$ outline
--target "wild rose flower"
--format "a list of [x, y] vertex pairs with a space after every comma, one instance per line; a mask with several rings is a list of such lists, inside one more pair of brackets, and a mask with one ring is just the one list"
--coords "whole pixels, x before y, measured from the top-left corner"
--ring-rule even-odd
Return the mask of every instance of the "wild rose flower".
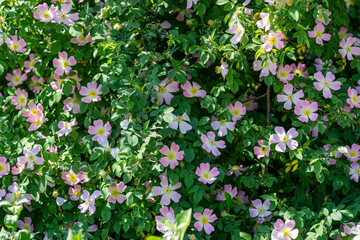
[[245, 171], [249, 168], [248, 167], [244, 167], [241, 165], [233, 165], [233, 167], [230, 163], [228, 167], [229, 170], [226, 174], [227, 176], [231, 176], [234, 172], [236, 177], [237, 177], [243, 174], [241, 173]]
[[28, 94], [25, 90], [22, 90], [19, 88], [14, 91], [14, 92], [16, 96], [11, 96], [11, 103], [12, 105], [16, 105], [15, 109], [16, 109], [20, 110], [22, 106], [25, 106], [27, 102]]
[[295, 63], [294, 63], [292, 64], [291, 65], [292, 70], [297, 77], [304, 77], [306, 80], [309, 76], [309, 75], [307, 71], [304, 69], [306, 69], [306, 65], [301, 63], [298, 63], [297, 67]]
[[228, 184], [224, 186], [224, 190], [221, 191], [221, 194], [219, 190], [218, 193], [216, 197], [216, 200], [223, 201], [227, 200], [226, 199], [225, 193], [228, 193], [230, 195], [231, 199], [235, 197], [237, 193], [237, 187], [232, 188], [231, 184]]
[[88, 134], [94, 135], [92, 138], [93, 141], [97, 141], [99, 142], [103, 141], [107, 141], [108, 136], [111, 134], [111, 126], [109, 122], [108, 122], [104, 125], [102, 120], [101, 119], [99, 120], [95, 120], [94, 122], [94, 126], [89, 126]]
[[255, 199], [257, 200], [253, 200], [252, 203], [254, 207], [249, 209], [250, 213], [250, 215], [252, 218], [259, 217], [264, 218], [262, 217], [267, 217], [273, 213], [269, 211], [268, 211], [270, 206], [270, 202], [269, 200], [265, 200], [264, 204], [260, 199]]
[[165, 220], [169, 221], [174, 224], [176, 223], [176, 219], [174, 211], [172, 207], [169, 208], [166, 206], [163, 207], [159, 209], [160, 213], [164, 216], [157, 216], [155, 217], [156, 223], [156, 227], [158, 231], [163, 232], [170, 230], [169, 227], [166, 226], [159, 222]]
[[102, 141], [98, 142], [102, 147], [94, 147], [93, 149], [94, 153], [96, 150], [101, 150], [103, 152], [110, 152], [111, 156], [114, 158], [116, 158], [116, 154], [119, 152], [119, 148], [118, 147], [112, 148], [111, 147], [107, 139], [106, 141]]
[[80, 113], [80, 105], [75, 93], [74, 93], [73, 97], [69, 97], [63, 101], [64, 105], [63, 110], [66, 112], [71, 111], [71, 109], [74, 114]]
[[170, 168], [173, 169], [179, 164], [178, 160], [183, 160], [184, 152], [185, 151], [179, 151], [180, 149], [179, 145], [177, 145], [174, 141], [171, 145], [170, 150], [166, 145], [160, 149], [160, 153], [164, 155], [166, 155], [160, 159], [159, 162], [166, 167], [170, 165]]
[[62, 175], [61, 177], [64, 181], [65, 179], [65, 184], [67, 184], [73, 186], [79, 183], [82, 179], [82, 175], [74, 173], [71, 166], [71, 168], [68, 172], [64, 172], [64, 171], [60, 174]]
[[91, 196], [87, 190], [84, 190], [82, 195], [79, 197], [85, 202], [81, 204], [77, 207], [79, 208], [81, 213], [84, 213], [89, 210], [89, 216], [91, 216], [96, 211], [95, 202], [96, 198], [100, 197], [101, 195], [101, 191], [97, 190], [95, 190]]
[[43, 88], [43, 87], [45, 80], [44, 81], [43, 77], [39, 77], [41, 78], [39, 79], [35, 76], [34, 75], [31, 79], [32, 81], [32, 85], [31, 83], [30, 90], [31, 90], [36, 93], [39, 94], [40, 92]]
[[217, 141], [215, 140], [216, 136], [214, 132], [208, 132], [207, 135], [203, 134], [201, 134], [201, 139], [203, 143], [202, 148], [208, 152], [209, 153], [211, 152], [214, 156], [218, 156], [222, 153], [217, 149], [219, 148], [224, 149], [222, 148], [226, 148], [225, 142], [223, 140]]
[[336, 68], [329, 69], [332, 67], [333, 61], [331, 59], [324, 61], [322, 59], [318, 58], [315, 59], [315, 63], [314, 65], [316, 69], [316, 71], [321, 71], [323, 69], [329, 70], [333, 72], [335, 72]]
[[269, 72], [270, 72], [274, 75], [276, 75], [276, 72], [277, 66], [275, 62], [278, 60], [275, 57], [275, 61], [274, 63], [272, 59], [271, 61], [271, 57], [268, 57], [265, 62], [263, 67], [261, 67], [262, 63], [262, 61], [264, 58], [265, 57], [261, 57], [262, 60], [255, 60], [253, 63], [253, 67], [254, 71], [260, 71], [261, 69], [260, 77], [264, 77], [269, 76]]
[[[319, 9], [319, 8], [323, 6], [322, 5], [318, 5], [317, 7], [319, 10], [318, 9], [318, 14], [316, 19], [315, 22], [317, 24], [319, 24], [328, 25], [331, 20], [330, 18], [329, 18], [331, 14], [332, 13], [328, 10]], [[324, 15], [327, 15], [327, 21], [325, 21], [325, 19]]]
[[287, 240], [296, 239], [298, 236], [299, 230], [297, 229], [292, 229], [295, 227], [295, 223], [296, 224], [294, 220], [286, 220], [285, 223], [280, 219], [278, 219], [274, 225], [274, 228], [276, 228], [272, 230], [271, 237], [272, 240]]
[[269, 13], [265, 13], [261, 12], [260, 14], [260, 18], [261, 16], [262, 20], [256, 22], [257, 27], [260, 29], [264, 28], [265, 32], [267, 32], [270, 28]]
[[60, 23], [62, 22], [68, 26], [75, 24], [74, 20], [75, 21], [79, 19], [78, 15], [80, 13], [68, 14], [71, 10], [72, 8], [72, 4], [65, 4], [65, 3], [61, 5], [61, 11], [59, 12], [54, 20], [55, 22]]
[[355, 162], [358, 161], [360, 158], [360, 145], [353, 143], [355, 144], [352, 144], [351, 148], [347, 145], [345, 146], [347, 150], [347, 153], [343, 154], [349, 159], [347, 160]]
[[77, 62], [76, 61], [74, 57], [72, 56], [68, 58], [68, 54], [64, 51], [58, 53], [59, 59], [53, 59], [53, 66], [56, 68], [55, 73], [56, 74], [60, 76], [64, 74], [65, 73], [66, 75], [70, 73], [71, 67], [72, 66], [76, 65]]
[[360, 96], [358, 94], [357, 90], [353, 89], [350, 87], [349, 87], [347, 92], [349, 97], [346, 101], [350, 106], [352, 108], [357, 107], [355, 108], [360, 108]]
[[266, 156], [268, 157], [270, 152], [270, 145], [266, 147], [262, 145], [266, 141], [264, 140], [258, 140], [258, 142], [259, 146], [255, 146], [254, 149], [254, 153], [257, 157], [257, 159], [259, 159]]
[[119, 185], [116, 181], [114, 182], [115, 186], [112, 186], [108, 187], [109, 192], [110, 194], [108, 198], [107, 197], [107, 202], [109, 202], [115, 204], [117, 202], [121, 204], [125, 199], [125, 195], [121, 194], [120, 193], [124, 192], [127, 186], [122, 182], [119, 183]]
[[5, 197], [5, 199], [11, 202], [17, 202], [23, 199], [28, 199], [27, 204], [30, 204], [30, 202], [32, 199], [31, 195], [29, 194], [23, 193], [21, 192], [19, 187], [17, 183], [16, 182], [12, 182], [14, 183], [8, 187], [9, 193]]
[[220, 175], [219, 174], [219, 172], [217, 168], [215, 167], [210, 170], [210, 164], [208, 163], [201, 163], [199, 168], [198, 166], [195, 173], [199, 176], [198, 180], [203, 183], [206, 184], [211, 184], [216, 180], [216, 176]]
[[[329, 157], [329, 161], [328, 159], [329, 165], [333, 165], [336, 164], [336, 159], [334, 158], [340, 158], [342, 155], [343, 154], [339, 152], [335, 150], [333, 151], [329, 154], [327, 152], [324, 152], [324, 156]], [[325, 151], [328, 151], [330, 147], [330, 144], [328, 144], [324, 145], [324, 147]]]
[[[179, 89], [178, 84], [179, 86], [179, 82], [175, 81], [169, 81], [169, 79], [167, 78], [166, 78], [160, 82], [159, 86], [157, 86], [153, 85], [153, 89], [156, 90], [157, 94], [157, 104], [161, 106], [164, 100], [167, 105], [170, 105], [171, 101], [174, 96], [172, 93], [177, 92]], [[152, 101], [154, 100], [153, 98]]]
[[304, 97], [304, 94], [302, 90], [299, 91], [294, 94], [293, 93], [293, 86], [292, 84], [288, 84], [284, 86], [283, 90], [285, 94], [278, 94], [277, 97], [277, 101], [280, 102], [285, 102], [284, 107], [285, 109], [290, 110], [292, 107], [292, 103], [294, 103], [294, 105], [299, 105], [301, 100], [300, 98]]
[[164, 29], [168, 29], [171, 28], [171, 23], [167, 21], [165, 21], [161, 23], [161, 27]]
[[[34, 131], [38, 129], [45, 121], [46, 120], [44, 116], [42, 111], [38, 111], [37, 114], [38, 115], [30, 114], [26, 121], [31, 123], [31, 124], [28, 129], [28, 131]], [[23, 112], [24, 113], [25, 109]]]
[[125, 120], [122, 120], [120, 123], [120, 127], [123, 129], [127, 129], [129, 124], [134, 121], [132, 120], [131, 116], [125, 116]]
[[31, 150], [25, 148], [23, 151], [24, 156], [19, 157], [18, 160], [19, 161], [24, 165], [27, 163], [27, 168], [33, 170], [34, 168], [34, 162], [39, 165], [42, 165], [44, 161], [44, 159], [40, 157], [36, 156], [39, 154], [40, 150], [39, 146], [38, 145], [34, 145], [33, 149]]
[[332, 98], [332, 94], [330, 89], [335, 90], [339, 90], [341, 86], [341, 82], [339, 81], [332, 82], [335, 80], [335, 77], [333, 73], [332, 72], [328, 72], [326, 73], [326, 77], [324, 77], [322, 73], [319, 71], [314, 74], [314, 78], [318, 81], [313, 83], [316, 89], [316, 90], [321, 91], [322, 89], [324, 98]]
[[274, 46], [279, 50], [284, 47], [284, 42], [280, 41], [280, 40], [284, 38], [284, 37], [281, 31], [278, 31], [275, 35], [275, 32], [271, 30], [270, 30], [268, 35], [264, 36], [263, 39], [265, 43], [262, 46], [262, 47], [266, 52], [270, 52], [273, 48]]
[[215, 72], [216, 74], [220, 74], [220, 72], [225, 80], [227, 73], [228, 75], [228, 64], [226, 62], [222, 62], [221, 66], [216, 66], [215, 68]]
[[55, 133], [59, 136], [59, 137], [64, 135], [67, 136], [72, 132], [72, 127], [76, 125], [77, 125], [76, 119], [74, 119], [74, 120], [70, 122], [64, 121], [60, 121], [58, 124], [58, 126], [60, 130]]
[[153, 195], [156, 196], [162, 195], [160, 203], [163, 205], [169, 205], [171, 200], [172, 200], [176, 203], [180, 201], [179, 200], [181, 197], [181, 195], [175, 191], [173, 191], [180, 188], [182, 184], [179, 182], [173, 186], [172, 185], [168, 183], [168, 178], [165, 176], [163, 176], [160, 183], [161, 187], [156, 186], [154, 187], [153, 188]]
[[218, 135], [218, 136], [222, 137], [227, 135], [227, 129], [231, 130], [229, 131], [234, 131], [235, 126], [235, 122], [228, 122], [224, 119], [219, 120], [215, 118], [215, 121], [211, 122], [211, 125], [214, 130], [219, 130]]
[[185, 84], [186, 85], [181, 85], [181, 87], [184, 91], [183, 93], [185, 97], [191, 98], [192, 97], [199, 97], [204, 98], [205, 94], [206, 96], [206, 91], [204, 90], [200, 90], [201, 86], [195, 82], [193, 82], [192, 86], [191, 84], [188, 80]]
[[85, 96], [82, 98], [81, 97], [81, 101], [87, 103], [94, 102], [98, 102], [101, 98], [102, 97], [98, 96], [102, 94], [101, 90], [102, 86], [101, 83], [98, 87], [96, 82], [92, 82], [94, 83], [87, 83], [87, 87], [83, 86], [81, 87], [80, 92], [79, 92], [81, 96]]
[[292, 71], [292, 67], [289, 65], [287, 65], [283, 66], [282, 63], [279, 67], [277, 74], [278, 79], [282, 82], [286, 84], [291, 80], [293, 79], [294, 75], [295, 74], [291, 73]]
[[173, 122], [168, 124], [171, 129], [177, 130], [179, 126], [179, 128], [181, 133], [183, 134], [192, 129], [192, 126], [187, 122], [190, 122], [190, 120], [187, 114], [185, 112], [183, 115], [179, 115], [177, 116], [173, 114]]
[[340, 47], [343, 48], [339, 50], [339, 52], [344, 59], [345, 57], [346, 56], [349, 61], [353, 60], [353, 56], [351, 55], [359, 56], [360, 54], [360, 48], [358, 47], [352, 47], [356, 40], [356, 38], [351, 37], [347, 37], [349, 38], [343, 39], [340, 43]]
[[4, 157], [0, 157], [0, 179], [3, 176], [8, 175], [8, 174], [10, 170], [10, 164], [5, 162], [7, 161], [5, 160], [8, 160]]
[[227, 108], [232, 114], [233, 115], [232, 119], [235, 123], [238, 119], [239, 121], [246, 113], [246, 108], [241, 102], [237, 101], [236, 103], [235, 101], [234, 107], [231, 102]]
[[360, 165], [358, 163], [354, 162], [350, 165], [350, 170], [349, 175], [351, 175], [350, 179], [352, 179], [356, 182], [360, 181], [359, 180], [360, 170]]
[[32, 71], [33, 72], [35, 72], [35, 66], [36, 62], [41, 62], [41, 60], [37, 60], [36, 61], [35, 56], [34, 54], [30, 54], [29, 57], [30, 60], [29, 61], [25, 61], [24, 64], [25, 69], [26, 67], [25, 73], [28, 73]]
[[92, 42], [92, 38], [90, 34], [90, 31], [86, 37], [83, 34], [77, 37], [78, 38], [73, 38], [71, 39], [71, 43], [76, 44], [79, 46], [83, 46], [87, 44], [87, 43], [91, 43]]
[[325, 27], [320, 23], [314, 27], [314, 31], [308, 31], [308, 34], [310, 38], [315, 38], [316, 36], [316, 43], [322, 45], [323, 45], [323, 40], [325, 41], [329, 41], [331, 37], [331, 35], [326, 33], [324, 33], [325, 29]]
[[192, 7], [194, 3], [195, 4], [198, 4], [196, 3], [200, 0], [187, 0], [187, 7], [186, 8], [188, 9]]
[[204, 209], [203, 214], [202, 214], [199, 212], [193, 214], [193, 217], [197, 220], [198, 220], [194, 225], [194, 226], [198, 231], [202, 231], [203, 227], [206, 234], [210, 234], [216, 229], [210, 224], [214, 222], [217, 220], [217, 216], [215, 214], [211, 214], [213, 213], [213, 210], [207, 209], [208, 208]]
[[231, 34], [233, 34], [235, 35], [231, 38], [230, 42], [234, 44], [238, 44], [240, 41], [245, 31], [244, 27], [242, 25], [238, 20], [236, 23], [232, 25], [232, 27], [227, 31]]
[[309, 120], [314, 121], [318, 118], [318, 114], [317, 114], [314, 112], [318, 110], [318, 104], [317, 102], [313, 102], [311, 103], [307, 100], [301, 100], [298, 106], [297, 104], [294, 109], [294, 113], [299, 116], [299, 120], [302, 122], [308, 122]]
[[9, 81], [8, 86], [14, 87], [22, 84], [27, 78], [27, 76], [25, 72], [23, 75], [21, 69], [14, 69], [13, 72], [13, 74], [7, 73], [7, 76], [6, 74], [5, 79]]
[[6, 195], [6, 191], [2, 189], [0, 189], [0, 200]]
[[10, 38], [6, 38], [5, 42], [10, 50], [22, 53], [26, 51], [25, 45], [26, 47], [26, 42], [22, 39], [18, 40], [18, 36], [17, 35], [13, 35], [13, 37], [12, 35], [10, 40]]
[[40, 4], [36, 7], [38, 8], [38, 12], [36, 11], [33, 12], [34, 16], [34, 18], [38, 19], [42, 22], [49, 22], [54, 19], [57, 15], [57, 7], [56, 7], [53, 5], [50, 6], [50, 9], [47, 4], [48, 3], [42, 3], [44, 4]]
[[72, 201], [78, 201], [80, 196], [81, 196], [81, 186], [79, 185], [74, 185], [74, 188], [72, 187], [69, 188], [69, 192], [70, 198]]
[[272, 143], [277, 143], [275, 150], [279, 152], [285, 152], [286, 150], [286, 146], [287, 146], [292, 150], [296, 149], [298, 145], [298, 142], [292, 139], [298, 136], [298, 133], [295, 128], [290, 128], [286, 134], [284, 127], [276, 126], [275, 129], [276, 134], [272, 134], [269, 139], [269, 142]]
[[238, 193], [235, 197], [236, 203], [239, 204], [245, 204], [249, 203], [248, 196], [245, 195], [247, 194], [243, 191], [238, 191]]
[[246, 108], [247, 111], [252, 111], [258, 108], [258, 103], [254, 101], [256, 100], [255, 96], [251, 95], [247, 97], [245, 97], [242, 101], [243, 103]]
[[348, 37], [352, 37], [353, 35], [351, 33], [347, 34], [348, 29], [344, 27], [341, 27], [338, 33], [339, 37], [341, 40]]
[[18, 227], [21, 229], [25, 229], [29, 231], [30, 233], [33, 232], [34, 228], [32, 224], [32, 219], [30, 217], [26, 217], [25, 216], [24, 221], [20, 220], [18, 220]]

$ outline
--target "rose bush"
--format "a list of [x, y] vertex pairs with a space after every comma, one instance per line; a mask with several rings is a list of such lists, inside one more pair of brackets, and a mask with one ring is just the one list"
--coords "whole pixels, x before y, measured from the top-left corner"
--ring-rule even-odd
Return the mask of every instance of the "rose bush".
[[0, 239], [156, 239], [155, 235], [168, 239], [359, 239], [359, 205], [360, 145], [359, 141], [360, 71], [359, 5], [353, 0], [244, 0], [126, 0], [89, 1], [61, 0], [43, 1], [1, 0], [0, 5], [0, 106], [0, 217]]

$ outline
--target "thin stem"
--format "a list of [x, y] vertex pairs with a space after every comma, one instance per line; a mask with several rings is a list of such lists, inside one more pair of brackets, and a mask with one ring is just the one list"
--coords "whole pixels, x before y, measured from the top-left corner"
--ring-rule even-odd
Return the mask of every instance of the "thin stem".
[[271, 107], [270, 100], [270, 86], [268, 86], [267, 89], [267, 126], [270, 126], [270, 111]]

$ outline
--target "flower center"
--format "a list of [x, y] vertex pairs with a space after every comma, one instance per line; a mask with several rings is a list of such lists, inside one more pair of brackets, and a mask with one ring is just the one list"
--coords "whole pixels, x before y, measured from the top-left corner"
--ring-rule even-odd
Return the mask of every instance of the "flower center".
[[238, 168], [238, 166], [237, 165], [233, 165], [232, 168], [232, 170], [237, 170]]
[[63, 69], [64, 68], [68, 67], [68, 62], [67, 61], [63, 61], [62, 64]]
[[238, 27], [236, 27], [235, 32], [236, 33], [238, 34], [242, 33], [242, 29]]
[[85, 200], [86, 204], [90, 204], [90, 198], [88, 196]]
[[225, 119], [221, 119], [219, 122], [220, 125], [222, 126], [226, 124], [226, 120]]
[[33, 161], [34, 159], [34, 155], [30, 154], [28, 157], [29, 162], [30, 161]]
[[205, 179], [209, 179], [211, 176], [209, 172], [205, 172], [204, 171], [203, 176]]
[[237, 109], [235, 109], [234, 108], [233, 113], [235, 116], [240, 114], [240, 111]]
[[68, 16], [67, 15], [66, 13], [61, 13], [61, 18], [64, 19]]
[[201, 219], [201, 223], [204, 225], [206, 225], [208, 222], [208, 218], [207, 218], [203, 216]]
[[216, 66], [215, 69], [215, 73], [218, 74], [221, 72], [221, 67], [220, 66]]
[[216, 141], [214, 139], [210, 139], [209, 141], [210, 145], [215, 146], [216, 145]]
[[325, 87], [329, 87], [330, 85], [328, 81], [326, 79], [323, 83], [324, 88]]
[[319, 19], [322, 20], [324, 19], [323, 14], [320, 12], [318, 16]]
[[19, 45], [16, 43], [14, 43], [11, 45], [14, 50], [15, 50], [19, 48]]
[[159, 91], [161, 92], [159, 93], [165, 93], [166, 92], [166, 88], [164, 87], [160, 87]]
[[356, 155], [357, 154], [353, 151], [350, 151], [349, 153], [350, 157], [355, 157]]
[[27, 225], [26, 225], [22, 228], [28, 230], [31, 228]]
[[25, 98], [23, 97], [19, 97], [19, 102], [20, 104], [24, 104], [25, 100]]
[[285, 142], [289, 139], [288, 138], [286, 135], [284, 136], [280, 139], [284, 142]]
[[261, 148], [260, 152], [264, 154], [265, 152], [266, 154], [267, 148], [265, 147], [261, 147]]
[[290, 236], [290, 231], [289, 230], [285, 228], [285, 229], [282, 230], [282, 231], [284, 235], [284, 237], [286, 237]]
[[282, 78], [286, 78], [288, 74], [287, 73], [287, 72], [282, 71], [280, 74], [280, 75]]
[[0, 173], [2, 170], [3, 172], [5, 168], [4, 165], [0, 165]]
[[270, 37], [269, 40], [270, 44], [274, 45], [276, 42], [276, 38], [274, 37]]
[[49, 18], [50, 16], [49, 12], [47, 11], [43, 13], [43, 17], [45, 18]]
[[19, 76], [15, 76], [13, 80], [15, 82], [19, 82], [20, 81], [20, 77]]
[[40, 119], [38, 117], [34, 123], [37, 125], [40, 125], [41, 123]]
[[171, 193], [171, 189], [169, 187], [165, 187], [164, 190], [164, 194], [170, 194]]
[[117, 197], [119, 194], [119, 190], [116, 188], [115, 188], [111, 190], [111, 194], [112, 196]]
[[92, 99], [96, 94], [96, 93], [93, 89], [92, 91], [90, 91], [89, 95]]
[[289, 94], [291, 95], [288, 95], [288, 99], [291, 100], [293, 100], [294, 96], [293, 98], [293, 94]]
[[317, 32], [316, 30], [316, 36], [320, 38], [322, 38], [322, 34], [323, 35], [321, 31], [320, 33], [319, 29]]
[[97, 132], [97, 134], [101, 135], [104, 134], [105, 130], [103, 128], [99, 128]]
[[182, 121], [182, 116], [177, 116], [176, 119], [179, 123], [180, 122]]
[[360, 174], [360, 168], [357, 168], [355, 171], [356, 174]]
[[81, 35], [79, 38], [80, 41], [84, 42], [86, 39], [87, 38], [83, 36], [85, 35]]
[[358, 96], [354, 95], [353, 97], [352, 95], [352, 101], [356, 103], [359, 101]]
[[74, 195], [77, 197], [79, 197], [81, 195], [80, 191], [75, 191]]
[[190, 91], [192, 94], [196, 94], [198, 91], [199, 90], [195, 88], [191, 88]]
[[259, 208], [258, 210], [259, 214], [262, 214], [265, 210], [263, 208]]
[[71, 173], [68, 178], [71, 182], [73, 182], [77, 180], [77, 175], [75, 173]]
[[65, 122], [65, 128], [68, 128], [69, 126], [69, 124], [66, 120]]
[[29, 112], [35, 115], [37, 115], [37, 109], [33, 109]]
[[302, 71], [298, 69], [297, 68], [294, 72], [296, 76], [300, 77], [301, 75], [302, 77]]
[[21, 194], [20, 192], [16, 192], [15, 195], [16, 198], [20, 198]]
[[310, 109], [304, 109], [303, 112], [304, 115], [309, 116], [311, 113]]
[[170, 151], [167, 155], [167, 157], [170, 161], [171, 160], [175, 159], [175, 154], [174, 153]]
[[71, 102], [74, 104], [78, 103], [77, 102], [77, 98], [72, 98]]

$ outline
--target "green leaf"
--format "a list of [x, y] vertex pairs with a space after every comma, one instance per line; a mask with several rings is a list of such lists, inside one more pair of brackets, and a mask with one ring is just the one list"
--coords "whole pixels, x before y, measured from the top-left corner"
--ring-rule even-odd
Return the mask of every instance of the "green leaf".
[[187, 174], [189, 175], [186, 175], [184, 181], [186, 186], [189, 188], [193, 185], [194, 181], [194, 179], [192, 175], [191, 174]]
[[219, 5], [223, 5], [228, 3], [230, 1], [228, 0], [217, 0], [216, 4]]
[[51, 53], [54, 54], [58, 54], [60, 51], [62, 47], [62, 45], [60, 41], [54, 41], [51, 46]]
[[145, 239], [149, 240], [164, 240], [162, 238], [154, 236], [150, 236]]
[[341, 221], [342, 218], [342, 214], [338, 211], [331, 213], [330, 216], [334, 221]]
[[290, 14], [291, 17], [296, 21], [300, 20], [299, 19], [299, 13], [296, 9], [295, 11], [291, 11]]
[[88, 108], [88, 103], [81, 103], [80, 108], [80, 113], [82, 114], [86, 112]]
[[185, 160], [190, 163], [195, 157], [195, 153], [193, 149], [191, 148], [187, 149], [185, 149], [184, 152], [185, 156]]
[[6, 215], [4, 219], [4, 223], [7, 228], [12, 228], [16, 229], [17, 228], [18, 220], [18, 215]]
[[4, 68], [0, 63], [0, 74], [1, 76], [4, 72]]
[[240, 235], [241, 239], [248, 240], [252, 240], [252, 239], [251, 235], [245, 232], [240, 232]]
[[15, 239], [22, 240], [30, 240], [30, 232], [28, 230], [24, 229], [20, 230], [19, 232], [17, 232], [16, 236], [18, 237]]
[[190, 207], [190, 209], [180, 212], [181, 213], [176, 216], [176, 235], [178, 238], [179, 239], [184, 239], [185, 233], [187, 229], [190, 224], [192, 216], [192, 210]]
[[107, 210], [103, 210], [101, 213], [101, 216], [104, 221], [109, 221], [111, 218], [111, 211]]
[[201, 200], [203, 196], [203, 192], [201, 191], [196, 191], [194, 194], [194, 201], [195, 203], [199, 203]]

